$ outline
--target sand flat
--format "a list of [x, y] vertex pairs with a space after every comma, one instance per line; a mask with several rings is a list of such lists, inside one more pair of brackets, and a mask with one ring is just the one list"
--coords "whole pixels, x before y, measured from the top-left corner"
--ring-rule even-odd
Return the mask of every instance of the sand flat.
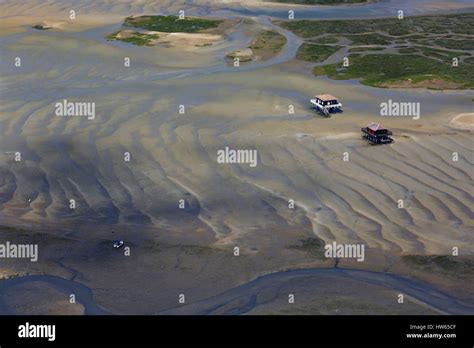
[[473, 130], [474, 126], [474, 113], [464, 113], [458, 115], [451, 119], [450, 123], [449, 124], [455, 128], [459, 128], [464, 129]]

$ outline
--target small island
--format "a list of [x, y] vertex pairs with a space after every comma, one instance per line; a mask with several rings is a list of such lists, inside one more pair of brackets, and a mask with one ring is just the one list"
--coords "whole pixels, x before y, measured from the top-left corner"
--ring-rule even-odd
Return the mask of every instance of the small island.
[[51, 29], [51, 27], [43, 26], [45, 25], [35, 24], [37, 25], [33, 25], [32, 28], [38, 30], [47, 30]]
[[123, 25], [124, 29], [119, 30], [107, 36], [107, 40], [116, 40], [140, 46], [154, 46], [158, 44], [165, 44], [169, 46], [173, 46], [178, 45], [192, 47], [205, 47], [210, 46], [215, 42], [222, 39], [226, 28], [230, 21], [191, 17], [179, 18], [178, 16], [147, 15], [135, 17], [131, 16], [125, 18]]
[[281, 50], [286, 43], [286, 38], [282, 35], [272, 30], [263, 30], [256, 34], [249, 47], [229, 53], [226, 57], [230, 59], [239, 58], [239, 62], [243, 63], [253, 61], [262, 61], [267, 60], [279, 54]]
[[130, 30], [125, 30], [123, 31], [118, 31], [111, 34], [107, 36], [107, 40], [118, 40], [124, 42], [131, 43], [135, 45], [142, 46], [150, 46], [153, 40], [159, 39], [159, 35], [155, 34], [148, 34]]
[[[167, 47], [178, 47], [184, 49], [209, 47], [218, 42], [223, 40], [226, 35], [239, 21], [231, 20], [219, 20], [206, 18], [188, 17], [181, 19], [177, 16], [146, 15], [135, 17], [126, 17], [123, 24], [123, 28], [106, 36], [109, 41], [119, 41], [139, 46], [148, 46], [163, 45]], [[249, 46], [226, 54], [226, 58], [229, 62], [238, 57], [241, 63], [253, 61], [262, 61], [267, 60], [279, 54], [286, 42], [285, 36], [274, 30], [256, 30]]]

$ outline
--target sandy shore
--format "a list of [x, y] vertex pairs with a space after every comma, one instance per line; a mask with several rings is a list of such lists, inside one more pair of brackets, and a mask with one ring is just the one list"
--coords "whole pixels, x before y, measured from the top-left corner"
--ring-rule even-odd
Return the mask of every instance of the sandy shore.
[[451, 127], [463, 129], [472, 130], [474, 129], [474, 113], [464, 113], [458, 115], [451, 119], [449, 123]]
[[[174, 47], [186, 50], [192, 49], [196, 47], [204, 47], [210, 45], [216, 44], [223, 40], [223, 35], [200, 33], [167, 33], [156, 31], [145, 31], [142, 33], [149, 35], [156, 35], [158, 38], [151, 41], [148, 46], [162, 45], [164, 44], [170, 47]], [[116, 38], [121, 40], [133, 37], [135, 32], [134, 30], [121, 30], [115, 36]]]

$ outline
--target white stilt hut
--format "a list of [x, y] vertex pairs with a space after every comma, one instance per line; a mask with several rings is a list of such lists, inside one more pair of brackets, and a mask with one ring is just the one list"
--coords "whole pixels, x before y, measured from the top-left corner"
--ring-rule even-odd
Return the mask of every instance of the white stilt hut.
[[342, 105], [337, 98], [331, 95], [327, 94], [317, 95], [316, 94], [315, 98], [310, 100], [312, 108], [324, 115], [329, 118], [331, 113], [342, 112]]

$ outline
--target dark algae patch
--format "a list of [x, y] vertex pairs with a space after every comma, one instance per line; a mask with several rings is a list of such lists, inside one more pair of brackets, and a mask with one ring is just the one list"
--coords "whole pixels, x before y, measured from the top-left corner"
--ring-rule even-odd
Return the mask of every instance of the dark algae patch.
[[46, 27], [42, 25], [33, 25], [32, 28], [38, 30], [47, 30], [51, 29], [50, 27]]
[[324, 241], [318, 238], [308, 238], [306, 239], [302, 239], [299, 244], [289, 246], [288, 248], [293, 249], [299, 250], [305, 252], [306, 252], [318, 258], [324, 258]]
[[454, 275], [462, 277], [472, 277], [474, 274], [474, 260], [466, 259], [460, 256], [436, 255], [403, 255], [403, 261], [413, 266], [422, 271], [439, 272], [445, 273], [449, 275]]

